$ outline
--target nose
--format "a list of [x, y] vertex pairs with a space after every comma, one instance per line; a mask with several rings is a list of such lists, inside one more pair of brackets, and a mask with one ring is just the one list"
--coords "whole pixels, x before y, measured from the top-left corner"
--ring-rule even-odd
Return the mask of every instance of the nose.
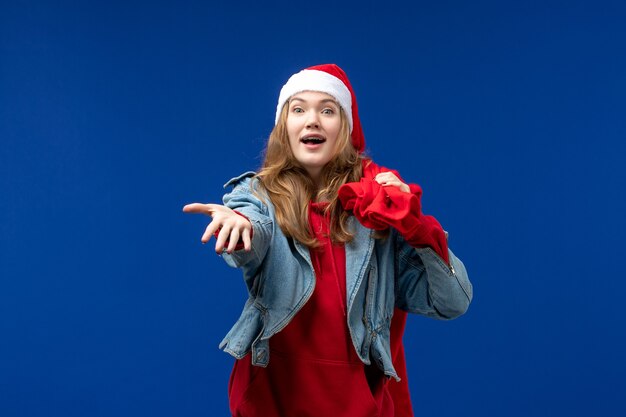
[[319, 120], [318, 115], [316, 111], [309, 111], [307, 116], [306, 125], [307, 128], [319, 128]]

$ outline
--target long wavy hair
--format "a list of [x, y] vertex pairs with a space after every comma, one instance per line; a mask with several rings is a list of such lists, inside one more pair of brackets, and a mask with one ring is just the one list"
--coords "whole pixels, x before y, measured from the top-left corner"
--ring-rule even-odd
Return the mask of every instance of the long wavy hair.
[[306, 171], [295, 158], [291, 149], [286, 125], [289, 101], [283, 106], [278, 122], [270, 134], [265, 153], [263, 165], [257, 177], [275, 208], [277, 223], [285, 235], [299, 241], [310, 248], [319, 247], [319, 243], [315, 238], [309, 226], [308, 208], [311, 201], [323, 201], [329, 203], [325, 209], [325, 214], [330, 214], [330, 239], [336, 243], [347, 243], [354, 237], [347, 225], [349, 214], [342, 208], [338, 198], [338, 190], [344, 183], [359, 181], [362, 175], [362, 164], [363, 156], [352, 147], [349, 125], [343, 110], [340, 107], [341, 125], [335, 147], [334, 157], [323, 168], [321, 174], [321, 187], [317, 187]]

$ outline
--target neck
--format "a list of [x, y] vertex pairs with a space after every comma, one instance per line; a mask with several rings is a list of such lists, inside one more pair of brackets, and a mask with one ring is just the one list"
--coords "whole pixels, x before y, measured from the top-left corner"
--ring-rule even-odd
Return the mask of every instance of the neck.
[[308, 168], [307, 172], [312, 181], [314, 185], [316, 190], [318, 190], [322, 188], [323, 184], [321, 183], [322, 181], [322, 168]]

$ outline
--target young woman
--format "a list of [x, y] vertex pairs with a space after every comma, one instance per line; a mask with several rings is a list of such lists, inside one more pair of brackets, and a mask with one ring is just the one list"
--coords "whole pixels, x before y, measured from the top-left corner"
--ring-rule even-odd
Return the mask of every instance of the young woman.
[[382, 168], [363, 155], [364, 141], [355, 96], [346, 74], [334, 64], [314, 66], [293, 75], [280, 91], [274, 128], [267, 144], [264, 163], [259, 173], [247, 172], [229, 181], [225, 187], [234, 187], [223, 199], [224, 205], [194, 203], [184, 207], [184, 212], [208, 214], [213, 218], [201, 239], [204, 244], [215, 234], [215, 249], [229, 265], [241, 269], [250, 295], [238, 320], [219, 346], [237, 359], [229, 382], [229, 397], [233, 416], [280, 416], [387, 417], [412, 415], [406, 382], [404, 354], [401, 340], [407, 312], [448, 320], [465, 313], [473, 295], [463, 263], [448, 250], [446, 234], [435, 219], [420, 212], [421, 189], [415, 184], [406, 184], [395, 171]]

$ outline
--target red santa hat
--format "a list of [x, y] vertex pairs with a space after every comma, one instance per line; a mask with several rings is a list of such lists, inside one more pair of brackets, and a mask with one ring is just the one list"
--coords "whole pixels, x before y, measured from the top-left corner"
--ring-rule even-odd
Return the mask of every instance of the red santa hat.
[[358, 113], [358, 109], [355, 94], [345, 72], [338, 66], [334, 64], [324, 64], [307, 68], [291, 76], [287, 82], [282, 88], [279, 97], [277, 106], [275, 124], [277, 124], [284, 104], [295, 94], [305, 91], [316, 91], [328, 94], [337, 100], [347, 117], [349, 123], [353, 147], [360, 153], [364, 151], [364, 137]]

